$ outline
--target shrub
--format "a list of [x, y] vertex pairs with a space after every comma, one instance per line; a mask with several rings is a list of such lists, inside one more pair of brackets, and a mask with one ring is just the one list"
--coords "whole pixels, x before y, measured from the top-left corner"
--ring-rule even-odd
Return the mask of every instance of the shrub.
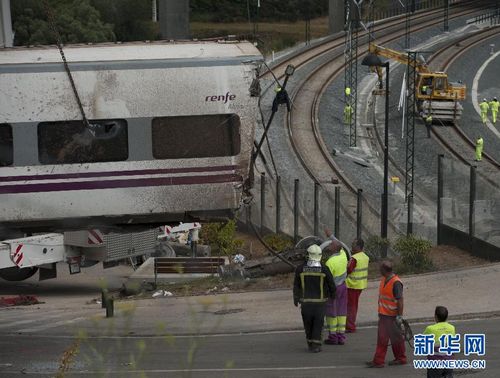
[[373, 235], [375, 236], [370, 236], [367, 240], [365, 244], [364, 252], [369, 256], [372, 261], [377, 261], [382, 259], [384, 255], [384, 252], [386, 252], [390, 246], [390, 240], [386, 239]]
[[432, 244], [427, 240], [410, 235], [410, 236], [399, 237], [394, 245], [394, 249], [400, 256], [400, 264], [397, 270], [402, 273], [421, 273], [433, 270], [433, 265], [429, 255]]
[[243, 240], [238, 239], [235, 237], [236, 229], [236, 224], [234, 220], [231, 220], [226, 223], [208, 223], [203, 225], [200, 236], [203, 242], [210, 245], [221, 254], [229, 256], [237, 251], [237, 249], [242, 247], [244, 243]]
[[276, 234], [268, 234], [263, 238], [267, 245], [275, 251], [281, 252], [294, 246], [292, 239], [284, 235]]

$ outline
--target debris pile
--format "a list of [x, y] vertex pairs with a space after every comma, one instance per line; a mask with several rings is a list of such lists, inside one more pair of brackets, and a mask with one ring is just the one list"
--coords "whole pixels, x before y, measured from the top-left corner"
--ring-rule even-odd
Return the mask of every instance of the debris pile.
[[26, 306], [31, 305], [43, 303], [43, 302], [38, 301], [38, 300], [35, 296], [29, 295], [18, 295], [20, 296], [10, 297], [1, 297], [0, 300], [0, 307], [22, 306]]

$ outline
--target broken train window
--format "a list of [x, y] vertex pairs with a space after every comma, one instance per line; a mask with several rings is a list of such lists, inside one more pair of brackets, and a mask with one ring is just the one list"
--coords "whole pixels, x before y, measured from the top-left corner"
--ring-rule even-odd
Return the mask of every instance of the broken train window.
[[111, 120], [90, 120], [88, 127], [81, 121], [67, 121], [43, 122], [38, 124], [38, 147], [39, 161], [43, 164], [71, 164], [101, 162], [118, 161], [123, 161], [128, 159], [128, 137], [127, 122], [122, 119], [115, 119]]

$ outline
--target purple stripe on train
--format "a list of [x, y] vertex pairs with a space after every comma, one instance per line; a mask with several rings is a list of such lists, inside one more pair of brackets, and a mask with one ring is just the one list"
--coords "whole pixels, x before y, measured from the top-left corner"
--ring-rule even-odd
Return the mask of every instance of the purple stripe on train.
[[90, 178], [122, 176], [151, 175], [160, 174], [181, 173], [185, 173], [227, 171], [234, 171], [240, 167], [236, 165], [231, 165], [229, 166], [194, 167], [182, 168], [150, 169], [138, 170], [110, 171], [73, 173], [59, 174], [45, 174], [25, 176], [12, 176], [0, 177], [0, 181], [6, 182], [19, 181], [29, 181], [38, 180], [59, 179], [84, 178]]
[[0, 186], [0, 194], [14, 194], [29, 193], [52, 192], [86, 190], [115, 189], [118, 188], [128, 188], [158, 186], [187, 185], [210, 184], [238, 182], [239, 183], [243, 181], [242, 176], [235, 174], [227, 174], [223, 175], [186, 176], [159, 178], [131, 179], [114, 180], [52, 183], [26, 184]]

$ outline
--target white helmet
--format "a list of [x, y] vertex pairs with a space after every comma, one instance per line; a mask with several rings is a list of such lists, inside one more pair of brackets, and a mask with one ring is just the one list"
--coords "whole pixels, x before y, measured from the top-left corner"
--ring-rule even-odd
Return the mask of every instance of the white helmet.
[[484, 100], [482, 101], [487, 102], [487, 99], [485, 98], [482, 99]]
[[313, 261], [317, 261], [317, 262], [321, 261], [322, 254], [322, 250], [321, 249], [318, 245], [314, 244], [307, 249], [308, 259], [309, 260]]

